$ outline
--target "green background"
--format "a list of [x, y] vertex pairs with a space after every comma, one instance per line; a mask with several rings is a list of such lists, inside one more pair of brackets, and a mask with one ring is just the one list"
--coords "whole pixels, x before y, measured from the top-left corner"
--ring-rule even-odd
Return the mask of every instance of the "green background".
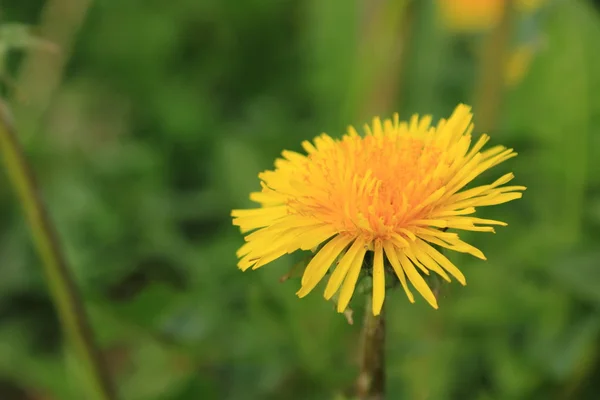
[[[241, 273], [236, 267], [235, 251], [243, 242], [229, 215], [231, 209], [249, 207], [248, 193], [259, 188], [257, 173], [270, 167], [282, 149], [300, 150], [300, 142], [324, 131], [339, 137], [349, 123], [361, 125], [375, 115], [431, 113], [435, 119], [447, 116], [459, 102], [474, 104], [484, 33], [453, 33], [440, 29], [432, 2], [417, 0], [406, 17], [401, 3], [348, 0], [170, 0], [99, 0], [91, 2], [80, 30], [69, 37], [73, 47], [60, 53], [69, 59], [63, 70], [51, 64], [38, 66], [42, 75], [33, 85], [20, 67], [32, 48], [5, 54], [3, 90], [14, 110], [19, 131], [86, 302], [97, 335], [122, 395], [126, 400], [249, 399], [350, 399], [357, 370], [362, 297], [352, 300], [357, 322], [351, 327], [320, 294], [322, 287], [301, 301], [295, 295], [299, 280], [278, 281], [303, 255], [292, 255], [253, 272]], [[388, 399], [597, 399], [600, 393], [600, 11], [591, 1], [552, 0], [534, 15], [516, 18], [510, 48], [537, 40], [535, 57], [522, 82], [506, 90], [503, 105], [491, 134], [491, 143], [514, 147], [520, 155], [486, 173], [482, 182], [514, 170], [516, 184], [529, 187], [521, 200], [483, 210], [480, 215], [509, 223], [495, 234], [469, 234], [464, 237], [485, 252], [488, 262], [456, 253], [449, 256], [468, 277], [464, 288], [455, 282], [445, 289], [437, 312], [420, 299], [412, 306], [398, 290], [388, 295]], [[61, 332], [19, 204], [4, 173], [0, 180], [0, 400], [85, 399], [76, 357], [62, 345]], [[0, 3], [2, 23], [39, 24], [44, 7], [63, 6], [50, 22], [58, 30], [69, 26], [71, 1], [11, 0]], [[55, 76], [60, 82], [46, 102], [34, 106], [27, 96], [18, 96], [19, 85], [29, 85], [34, 98]], [[3, 48], [16, 40], [7, 35], [0, 37]], [[380, 3], [384, 12], [371, 12]]]

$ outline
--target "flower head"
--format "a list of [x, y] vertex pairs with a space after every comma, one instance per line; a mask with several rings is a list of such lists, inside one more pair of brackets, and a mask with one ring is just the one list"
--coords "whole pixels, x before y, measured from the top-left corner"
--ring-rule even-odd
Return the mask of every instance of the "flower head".
[[[263, 191], [250, 194], [250, 198], [260, 204], [261, 208], [232, 211], [233, 221], [244, 233], [254, 231], [245, 237], [246, 242], [238, 251], [240, 270], [256, 269], [286, 254], [301, 250], [318, 249], [304, 271], [298, 296], [303, 298], [323, 279], [334, 263], [334, 267], [325, 289], [325, 298], [330, 299], [339, 289], [338, 312], [344, 312], [351, 298], [362, 269], [370, 268], [373, 278], [373, 313], [378, 315], [384, 302], [386, 266], [393, 270], [410, 301], [415, 302], [408, 281], [436, 309], [437, 300], [422, 275], [433, 271], [449, 282], [451, 276], [464, 285], [465, 277], [457, 267], [432, 245], [485, 258], [481, 251], [461, 240], [458, 234], [447, 229], [494, 232], [492, 225], [507, 225], [502, 222], [473, 217], [477, 207], [499, 204], [522, 197], [523, 186], [502, 186], [514, 178], [511, 172], [489, 184], [464, 190], [467, 185], [483, 172], [516, 155], [513, 150], [498, 146], [481, 151], [490, 137], [483, 135], [471, 146], [472, 116], [469, 106], [459, 105], [448, 120], [440, 120], [436, 127], [431, 126], [431, 117], [413, 116], [409, 123], [400, 122], [397, 115], [391, 120], [374, 119], [372, 126], [365, 126], [365, 135], [361, 136], [351, 127], [341, 139], [336, 140], [324, 134], [302, 144], [307, 155], [285, 150], [275, 162], [275, 169], [259, 174]], [[372, 267], [363, 265], [367, 252], [372, 252]]]
[[[437, 3], [443, 20], [446, 26], [455, 31], [478, 31], [495, 26], [499, 22], [505, 6], [506, 0], [438, 0]], [[522, 14], [526, 14], [534, 12], [541, 7], [545, 0], [516, 0], [515, 5], [516, 11]]]

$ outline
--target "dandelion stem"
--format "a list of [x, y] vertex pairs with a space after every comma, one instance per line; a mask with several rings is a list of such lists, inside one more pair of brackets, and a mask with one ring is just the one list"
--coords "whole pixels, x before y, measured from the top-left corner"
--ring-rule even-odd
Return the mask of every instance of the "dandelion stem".
[[507, 55], [509, 48], [512, 31], [514, 14], [513, 6], [515, 0], [508, 0], [504, 2], [502, 17], [498, 24], [488, 35], [484, 40], [481, 55], [479, 79], [476, 89], [476, 108], [479, 116], [476, 122], [479, 130], [483, 132], [489, 132], [496, 127], [496, 122], [502, 105], [502, 101], [504, 86], [504, 74]]
[[95, 344], [94, 336], [85, 312], [82, 300], [61, 249], [58, 238], [40, 194], [33, 171], [28, 163], [18, 139], [6, 105], [0, 101], [0, 149], [8, 176], [13, 185], [31, 229], [32, 235], [41, 259], [46, 280], [64, 331], [82, 362], [87, 374], [88, 382], [94, 386], [94, 394], [101, 400], [115, 400], [117, 396], [100, 353]]
[[362, 340], [360, 373], [357, 382], [357, 395], [359, 400], [382, 400], [385, 396], [385, 316], [384, 318], [385, 306], [382, 310], [380, 316], [374, 316], [372, 310], [371, 297], [367, 296], [367, 301], [362, 331]]

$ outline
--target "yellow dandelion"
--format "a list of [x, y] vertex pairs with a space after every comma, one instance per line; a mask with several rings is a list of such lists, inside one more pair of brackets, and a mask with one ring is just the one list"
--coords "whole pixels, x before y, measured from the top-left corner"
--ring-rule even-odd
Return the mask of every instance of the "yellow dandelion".
[[[502, 15], [506, 0], [438, 0], [437, 2], [440, 13], [444, 23], [449, 29], [456, 31], [480, 31], [495, 26], [499, 21]], [[516, 11], [520, 14], [529, 14], [538, 10], [546, 0], [516, 0], [515, 5]]]
[[[384, 302], [386, 267], [395, 273], [410, 301], [415, 302], [409, 283], [435, 308], [439, 307], [436, 298], [422, 275], [433, 271], [449, 282], [451, 275], [464, 286], [465, 278], [461, 271], [432, 245], [460, 252], [468, 253], [485, 260], [483, 252], [459, 239], [458, 234], [447, 229], [494, 232], [492, 225], [507, 225], [503, 222], [473, 217], [477, 207], [501, 204], [521, 197], [524, 186], [503, 186], [514, 178], [511, 172], [489, 184], [464, 190], [467, 185], [483, 172], [516, 155], [513, 149], [497, 146], [481, 151], [489, 138], [485, 133], [471, 147], [472, 115], [468, 106], [459, 105], [448, 120], [441, 119], [436, 127], [431, 126], [431, 117], [413, 116], [409, 123], [400, 122], [397, 115], [382, 122], [376, 117], [371, 126], [365, 126], [365, 135], [361, 136], [351, 127], [341, 139], [336, 140], [325, 134], [301, 143], [307, 155], [283, 150], [283, 158], [275, 160], [275, 169], [259, 174], [262, 191], [250, 194], [250, 199], [260, 204], [260, 208], [232, 211], [233, 222], [244, 233], [255, 231], [244, 237], [246, 242], [237, 252], [240, 270], [256, 269], [286, 254], [301, 250], [318, 249], [304, 271], [298, 296], [303, 298], [321, 281], [335, 263], [323, 294], [329, 300], [340, 289], [337, 310], [342, 313], [349, 304], [362, 269], [373, 268], [372, 312], [377, 316]], [[372, 252], [372, 266], [362, 265], [367, 252]]]

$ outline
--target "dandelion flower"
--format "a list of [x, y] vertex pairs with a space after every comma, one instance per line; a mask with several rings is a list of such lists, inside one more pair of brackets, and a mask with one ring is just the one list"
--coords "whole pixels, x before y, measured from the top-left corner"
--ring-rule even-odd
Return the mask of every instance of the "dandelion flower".
[[[498, 146], [481, 151], [489, 138], [485, 133], [471, 146], [472, 115], [468, 106], [460, 104], [448, 120], [441, 119], [436, 126], [431, 126], [431, 117], [413, 116], [408, 123], [400, 122], [397, 115], [384, 121], [375, 118], [371, 126], [365, 126], [365, 133], [362, 137], [351, 127], [339, 141], [325, 134], [301, 143], [307, 155], [283, 150], [282, 158], [275, 161], [275, 169], [259, 174], [262, 191], [250, 194], [250, 199], [260, 204], [260, 208], [232, 211], [233, 223], [244, 233], [246, 242], [237, 252], [240, 270], [257, 269], [286, 254], [301, 250], [316, 249], [302, 276], [298, 297], [305, 297], [322, 280], [334, 264], [324, 292], [326, 300], [339, 291], [337, 310], [341, 313], [347, 308], [362, 270], [368, 268], [373, 275], [372, 312], [378, 316], [384, 303], [386, 270], [395, 273], [410, 301], [415, 300], [409, 283], [434, 308], [438, 307], [436, 298], [422, 275], [433, 271], [449, 282], [451, 276], [464, 285], [466, 281], [463, 273], [434, 246], [471, 254], [485, 261], [484, 253], [460, 239], [457, 233], [448, 230], [494, 232], [493, 225], [507, 225], [503, 222], [473, 217], [477, 207], [500, 204], [522, 197], [523, 186], [503, 186], [514, 178], [511, 172], [489, 184], [464, 190], [468, 184], [485, 171], [516, 155], [513, 150]], [[372, 266], [363, 265], [367, 252], [372, 252]]]
[[[437, 0], [438, 6], [444, 24], [450, 29], [456, 31], [480, 31], [495, 26], [499, 21], [502, 15], [506, 0]], [[520, 14], [529, 14], [538, 10], [546, 0], [516, 0], [515, 5], [516, 11]]]

